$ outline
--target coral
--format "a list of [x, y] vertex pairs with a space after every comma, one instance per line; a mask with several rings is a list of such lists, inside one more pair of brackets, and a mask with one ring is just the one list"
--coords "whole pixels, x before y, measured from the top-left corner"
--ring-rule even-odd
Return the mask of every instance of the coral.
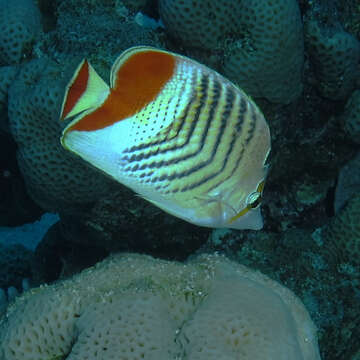
[[59, 139], [62, 131], [62, 125], [58, 120], [63, 93], [66, 81], [68, 81], [70, 73], [66, 73], [66, 69], [70, 70], [66, 63], [61, 66], [45, 58], [34, 60], [24, 65], [9, 90], [8, 110], [10, 127], [11, 132], [18, 146], [17, 156], [20, 169], [24, 177], [29, 194], [40, 206], [49, 211], [68, 211], [80, 205], [93, 201], [107, 191], [110, 181], [98, 172], [89, 168], [79, 160], [74, 158], [62, 149]]
[[302, 180], [294, 183], [294, 187], [296, 188], [294, 200], [296, 201], [296, 207], [298, 211], [302, 211], [309, 208], [317, 203], [324, 200], [326, 198], [328, 189], [331, 185], [331, 181], [327, 184], [323, 181], [316, 179], [315, 181], [309, 176], [303, 176], [305, 177], [300, 179]]
[[4, 0], [0, 0], [0, 64], [5, 65], [12, 65], [20, 62], [31, 53], [33, 44], [40, 34], [42, 29], [40, 13], [33, 0], [18, 0], [14, 1]]
[[[24, 181], [18, 167], [16, 159], [16, 142], [11, 138], [8, 122], [8, 118], [4, 116], [3, 132], [0, 129], [0, 216], [0, 226], [16, 226], [35, 221], [41, 215], [42, 211], [32, 200], [27, 193]], [[6, 243], [6, 236], [0, 236], [0, 243]]]
[[104, 250], [103, 244], [96, 246], [90, 240], [85, 244], [80, 244], [68, 241], [63, 235], [62, 230], [63, 226], [60, 221], [51, 226], [43, 237], [35, 250], [32, 265], [33, 281], [39, 284], [52, 282], [60, 278], [66, 278], [71, 276], [105, 258], [109, 253]]
[[241, 37], [236, 37], [230, 41], [225, 50], [225, 55], [223, 71], [225, 75], [235, 82], [253, 97], [263, 97], [271, 102], [286, 104], [295, 100], [303, 91], [302, 76], [304, 58], [303, 39], [303, 30], [300, 11], [296, 0], [283, 0], [279, 1], [263, 0], [261, 1], [242, 1], [241, 12], [239, 27], [243, 32]]
[[340, 210], [349, 199], [357, 193], [360, 193], [360, 151], [356, 156], [342, 167], [339, 173], [335, 194], [334, 208], [336, 213]]
[[7, 298], [6, 294], [4, 290], [0, 288], [0, 319], [2, 315], [5, 312], [8, 305]]
[[345, 109], [342, 117], [344, 129], [350, 139], [355, 143], [360, 144], [360, 90], [355, 90], [347, 101]]
[[20, 289], [21, 287], [22, 281], [25, 277], [29, 278], [31, 275], [31, 264], [33, 253], [22, 245], [18, 244], [6, 246], [0, 244], [0, 288], [7, 288], [11, 286], [14, 286]]
[[356, 192], [353, 196], [337, 214], [335, 218], [328, 224], [321, 229], [321, 237], [328, 247], [330, 255], [339, 262], [347, 262], [358, 265], [360, 264], [360, 193]]
[[[196, 228], [159, 211], [129, 191], [122, 192], [123, 186], [114, 182], [99, 172], [89, 167], [80, 159], [73, 156], [62, 148], [59, 141], [63, 125], [58, 120], [64, 89], [78, 63], [68, 60], [58, 64], [44, 57], [24, 64], [9, 90], [8, 112], [11, 132], [17, 144], [17, 157], [20, 170], [24, 178], [27, 190], [32, 199], [44, 209], [53, 212], [60, 212], [64, 215], [70, 215], [67, 222], [73, 230], [81, 224], [86, 224], [80, 231], [81, 235], [73, 234], [67, 237], [71, 243], [72, 239], [86, 238], [86, 246], [97, 244], [106, 249], [123, 248], [130, 244], [151, 248], [159, 247], [160, 243], [168, 247], [170, 243], [175, 254], [179, 250], [197, 248], [206, 238], [208, 230]], [[172, 246], [176, 242], [178, 246]]]
[[[0, 319], [2, 315], [6, 310], [9, 304], [10, 303], [15, 300], [16, 297], [20, 295], [18, 289], [13, 286], [11, 286], [5, 291], [4, 289], [0, 288]], [[28, 279], [24, 278], [21, 283], [22, 287], [20, 290], [22, 291], [26, 291], [30, 289], [30, 283]]]
[[358, 0], [344, 0], [336, 3], [338, 9], [338, 13], [341, 22], [344, 26], [345, 30], [352, 34], [360, 40], [360, 8]]
[[223, 47], [228, 33], [238, 33], [237, 27], [238, 23], [237, 19], [240, 14], [240, 10], [237, 2], [206, 0], [188, 0], [184, 1], [178, 0], [160, 0], [159, 5], [159, 10], [161, 18], [165, 26], [166, 31], [185, 46], [189, 48], [203, 48], [209, 50], [214, 50]]
[[301, 78], [303, 63], [303, 36], [301, 19], [298, 5], [295, 0], [283, 0], [275, 2], [269, 0], [257, 1], [221, 1], [209, 0], [205, 1], [193, 0], [181, 1], [161, 0], [159, 4], [161, 18], [168, 33], [180, 42], [187, 48], [199, 48], [214, 52], [225, 52], [222, 72], [252, 96], [266, 98], [272, 102], [281, 103], [289, 103], [298, 97], [302, 90]]
[[308, 19], [305, 29], [305, 34], [306, 44], [308, 48], [311, 62], [315, 69], [315, 75], [317, 79], [316, 85], [321, 95], [332, 100], [344, 100], [354, 88], [357, 76], [359, 73], [358, 65], [360, 60], [360, 42], [352, 35], [344, 31], [338, 23], [331, 26], [326, 25], [315, 19]]
[[71, 244], [77, 244], [89, 250], [94, 247], [98, 247], [110, 252], [123, 251], [130, 248], [134, 251], [150, 253], [177, 259], [184, 259], [199, 248], [207, 239], [210, 229], [196, 226], [166, 213], [134, 194], [131, 190], [119, 185], [119, 187], [110, 191], [100, 199], [79, 219], [75, 223], [73, 216], [61, 216], [61, 224], [62, 236]]
[[8, 94], [8, 90], [11, 84], [15, 78], [18, 71], [18, 68], [15, 66], [2, 66], [4, 67], [0, 67], [0, 112], [6, 109], [7, 107]]
[[[98, 58], [111, 64], [114, 60], [121, 52], [130, 47], [136, 45], [149, 45], [157, 47], [162, 47], [158, 34], [142, 27], [137, 24], [127, 10], [119, 4], [114, 4], [111, 2], [104, 2], [94, 1], [92, 5], [86, 1], [80, 5], [78, 0], [71, 0], [59, 3], [56, 10], [57, 14], [57, 25], [54, 42], [57, 50], [63, 53], [80, 54], [85, 57], [91, 57], [96, 53]], [[68, 30], [73, 28], [73, 32]], [[91, 61], [94, 64], [93, 58]]]
[[9, 307], [0, 324], [0, 360], [53, 359], [57, 358], [73, 360], [87, 358], [104, 360], [113, 358], [170, 360], [174, 358], [209, 359], [275, 359], [320, 359], [318, 351], [314, 326], [301, 302], [285, 287], [261, 274], [216, 255], [203, 255], [186, 264], [164, 261], [141, 255], [118, 254], [111, 257], [71, 279], [48, 286], [30, 290], [15, 300], [15, 304]]

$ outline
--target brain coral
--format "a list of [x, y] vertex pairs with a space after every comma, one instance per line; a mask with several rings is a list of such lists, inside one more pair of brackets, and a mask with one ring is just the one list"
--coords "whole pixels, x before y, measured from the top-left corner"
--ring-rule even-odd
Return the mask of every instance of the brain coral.
[[312, 19], [307, 22], [305, 29], [306, 39], [306, 43], [309, 50], [310, 59], [316, 70], [315, 75], [317, 79], [316, 85], [322, 96], [334, 100], [340, 100], [345, 99], [354, 88], [357, 76], [359, 73], [358, 65], [360, 60], [360, 42], [353, 36], [343, 30], [338, 23], [332, 27], [326, 26], [317, 20]]
[[19, 63], [23, 58], [31, 52], [32, 46], [42, 29], [40, 13], [33, 0], [0, 0], [0, 64], [5, 65], [10, 65]]
[[264, 0], [260, 1], [194, 0], [160, 0], [159, 6], [161, 18], [168, 33], [188, 48], [200, 48], [209, 51], [218, 51], [226, 53], [223, 62], [223, 73], [254, 97], [264, 97], [273, 102], [288, 103], [294, 100], [302, 92], [303, 42], [303, 31], [299, 8], [296, 0], [282, 0], [278, 1]]
[[124, 360], [147, 359], [161, 360], [180, 359], [224, 359], [309, 360], [320, 359], [317, 346], [314, 326], [301, 302], [287, 289], [259, 273], [215, 255], [204, 255], [186, 264], [163, 261], [140, 255], [119, 254], [111, 257], [69, 280], [31, 290], [16, 299], [0, 322], [0, 360], [97, 359], [105, 360], [115, 358]]
[[223, 71], [225, 75], [234, 81], [253, 97], [263, 97], [274, 103], [289, 103], [297, 98], [302, 93], [302, 74], [304, 58], [303, 39], [303, 30], [300, 11], [296, 0], [283, 0], [277, 1], [263, 0], [261, 1], [240, 1], [241, 6], [240, 27], [243, 31], [242, 36], [231, 40], [226, 48]]
[[17, 156], [20, 169], [24, 177], [29, 194], [40, 206], [49, 211], [55, 211], [68, 210], [82, 204], [91, 202], [106, 191], [109, 180], [102, 175], [71, 156], [61, 147], [59, 139], [62, 131], [62, 126], [58, 120], [60, 108], [64, 90], [64, 86], [69, 77], [64, 75], [66, 66], [61, 66], [45, 58], [43, 58], [24, 64], [9, 90], [8, 107], [10, 130], [18, 146]]
[[168, 33], [187, 47], [192, 48], [203, 48], [209, 50], [213, 50], [223, 47], [225, 41], [228, 33], [238, 33], [237, 24], [238, 26], [239, 6], [237, 3], [224, 0], [215, 1], [211, 0], [160, 0], [159, 5], [160, 16]]

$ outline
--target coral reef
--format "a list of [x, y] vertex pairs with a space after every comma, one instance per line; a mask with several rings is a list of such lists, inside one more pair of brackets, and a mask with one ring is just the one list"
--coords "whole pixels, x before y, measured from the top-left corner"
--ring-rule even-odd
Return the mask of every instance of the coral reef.
[[0, 3], [0, 65], [13, 65], [19, 63], [30, 56], [35, 41], [39, 39], [39, 35], [42, 30], [40, 11], [33, 0], [19, 0], [15, 1], [1, 0]]
[[274, 103], [288, 103], [296, 99], [302, 93], [303, 43], [303, 33], [299, 8], [296, 0], [283, 0], [276, 2], [265, 0], [258, 2], [241, 1], [237, 2], [207, 0], [203, 1], [190, 0], [184, 1], [179, 0], [175, 1], [161, 0], [159, 4], [160, 14], [166, 30], [171, 36], [189, 48], [207, 50], [209, 54], [224, 53], [220, 70], [253, 97], [263, 97]]
[[167, 33], [173, 38], [180, 42], [187, 47], [205, 49], [211, 51], [220, 49], [224, 46], [228, 33], [236, 33], [239, 24], [240, 8], [237, 2], [205, 0], [207, 1], [189, 0], [182, 1], [178, 0], [173, 1], [169, 0], [159, 0], [159, 6], [160, 16], [164, 24]]
[[0, 323], [0, 358], [8, 360], [44, 359], [57, 358], [77, 359], [90, 357], [94, 359], [111, 359], [116, 354], [129, 359], [167, 359], [179, 357], [202, 359], [232, 359], [241, 356], [244, 360], [257, 358], [276, 359], [282, 358], [316, 360], [320, 359], [317, 344], [315, 328], [302, 303], [287, 289], [264, 275], [215, 255], [203, 255], [186, 264], [164, 261], [141, 255], [122, 254], [114, 256], [68, 280], [52, 285], [30, 290], [15, 300]]
[[360, 335], [358, 303], [359, 299], [358, 294], [360, 274], [358, 266], [338, 262], [330, 253], [336, 252], [333, 243], [328, 243], [322, 238], [320, 228], [313, 232], [309, 229], [293, 228], [279, 233], [274, 232], [248, 233], [220, 229], [215, 230], [207, 243], [199, 252], [219, 252], [224, 254], [239, 263], [259, 270], [275, 279], [294, 291], [303, 301], [318, 329], [320, 349], [322, 359], [338, 359], [351, 360], [351, 355], [358, 346], [358, 339]]
[[226, 45], [223, 69], [223, 73], [235, 82], [253, 97], [258, 98], [264, 98], [274, 103], [288, 104], [299, 97], [303, 89], [302, 76], [304, 56], [303, 41], [303, 31], [300, 13], [297, 2], [293, 0], [286, 0], [276, 1], [265, 0], [261, 1], [241, 1], [238, 29], [243, 32], [240, 36], [229, 39]]
[[348, 201], [345, 206], [341, 209], [333, 220], [322, 229], [321, 236], [325, 243], [329, 244], [329, 250], [335, 259], [340, 262], [347, 262], [352, 263], [359, 267], [360, 263], [360, 193], [356, 192]]
[[77, 223], [72, 216], [61, 215], [62, 235], [67, 241], [85, 246], [97, 246], [111, 252], [116, 251], [132, 250], [141, 252], [146, 251], [154, 255], [163, 256], [167, 258], [184, 259], [205, 242], [211, 229], [198, 227], [172, 216], [162, 211], [138, 196], [134, 196], [133, 192], [125, 188], [120, 188], [112, 191], [100, 199], [85, 213], [77, 216]]
[[[195, 252], [220, 252], [237, 262], [259, 270], [288, 287], [301, 298], [317, 326], [322, 359], [331, 360], [353, 360], [359, 357], [360, 320], [359, 297], [359, 149], [359, 72], [360, 8], [357, 0], [284, 0], [278, 1], [152, 0], [120, 1], [72, 0], [60, 1], [0, 0], [0, 125], [1, 159], [0, 176], [0, 224], [13, 226], [35, 220], [43, 212], [29, 198], [25, 191], [44, 208], [60, 213], [60, 221], [49, 230], [35, 252], [35, 262], [31, 264], [32, 279], [41, 283], [69, 277], [114, 251], [143, 252], [168, 259], [183, 260]], [[59, 139], [63, 126], [58, 120], [64, 89], [79, 61], [86, 56], [104, 79], [108, 79], [109, 66], [122, 50], [136, 44], [144, 44], [168, 49], [194, 58], [223, 73], [253, 95], [270, 123], [272, 140], [269, 172], [263, 197], [264, 231], [256, 233], [197, 228], [165, 214], [104, 177], [62, 151]], [[110, 284], [103, 299], [108, 309], [95, 301], [88, 310], [67, 319], [68, 328], [62, 327], [67, 342], [72, 340], [68, 333], [95, 338], [86, 325], [99, 321], [113, 309], [109, 302], [133, 309], [140, 305], [146, 310], [156, 297], [147, 293], [148, 278], [136, 278], [129, 288], [142, 288], [140, 297], [132, 293], [121, 303]], [[35, 306], [37, 300], [67, 286], [72, 280], [28, 292], [8, 307], [9, 319], [21, 318], [21, 306]], [[16, 287], [20, 291], [22, 275], [8, 280], [0, 292], [0, 313], [4, 310]], [[138, 11], [163, 21], [164, 27], [144, 28], [135, 16]], [[164, 295], [157, 304], [158, 319], [165, 322]], [[213, 295], [196, 304], [209, 310]], [[199, 330], [189, 321], [187, 330], [195, 337]], [[92, 269], [74, 279], [82, 279], [96, 270]], [[9, 324], [3, 316], [2, 329]], [[144, 311], [150, 322], [156, 319]], [[21, 172], [15, 162], [16, 150]], [[74, 303], [69, 295], [69, 311]], [[214, 286], [226, 290], [214, 280]], [[230, 336], [230, 344], [237, 340]], [[75, 349], [82, 351], [78, 342]]]
[[[46, 53], [48, 46], [53, 46], [59, 54], [65, 53], [90, 58], [92, 63], [96, 65], [97, 60], [100, 66], [102, 64], [110, 65], [121, 52], [130, 47], [136, 45], [149, 45], [157, 47], [162, 47], [163, 45], [159, 34], [148, 29], [143, 28], [136, 23], [134, 17], [130, 15], [122, 3], [104, 2], [94, 2], [82, 0], [77, 2], [70, 1], [60, 2], [56, 8], [57, 18], [57, 22], [56, 31], [50, 33], [42, 47]], [[109, 78], [108, 74], [100, 73], [104, 79]]]
[[[0, 103], [3, 110], [7, 108], [11, 133], [18, 146], [17, 156], [20, 169], [24, 177], [29, 194], [44, 210], [71, 213], [78, 212], [108, 192], [111, 181], [63, 151], [59, 141], [63, 126], [58, 120], [64, 88], [74, 68], [80, 60], [79, 55], [85, 56], [97, 50], [100, 42], [104, 45], [100, 55], [93, 61], [100, 67], [100, 72], [104, 74], [107, 63], [122, 50], [132, 45], [145, 44], [161, 46], [156, 34], [142, 28], [131, 19], [123, 19], [102, 5], [90, 4], [83, 0], [83, 4], [59, 3], [57, 9], [57, 30], [44, 35], [36, 46], [36, 54], [41, 57], [23, 64], [20, 71], [14, 67], [0, 67]], [[16, 42], [16, 33], [10, 32], [7, 36]], [[78, 27], [78, 31], [69, 32], [68, 29]], [[113, 38], [113, 42], [106, 46], [108, 38]], [[42, 52], [48, 52], [52, 50], [50, 58]], [[89, 16], [83, 16], [86, 9], [90, 12]], [[101, 27], [94, 32], [95, 25]], [[104, 28], [103, 23], [107, 23], [108, 27]], [[112, 51], [107, 53], [107, 48]]]
[[[17, 288], [13, 287], [15, 286], [11, 286], [5, 291], [4, 289], [0, 288], [0, 318], [6, 311], [10, 303], [14, 301], [16, 297], [20, 295], [20, 293]], [[26, 291], [30, 289], [30, 284], [28, 279], [24, 278], [22, 281], [21, 285], [22, 285], [21, 291]]]
[[50, 227], [34, 251], [33, 260], [31, 264], [32, 276], [33, 283], [37, 284], [50, 283], [56, 280], [69, 277], [105, 258], [109, 253], [102, 244], [97, 244], [96, 241], [80, 242], [72, 241], [73, 238], [69, 239], [65, 238], [62, 230], [64, 226], [63, 222], [58, 221]]
[[8, 123], [7, 120], [4, 124], [5, 128], [3, 132], [0, 131], [0, 190], [0, 226], [15, 226], [20, 225], [26, 222], [33, 222], [41, 215], [42, 211], [39, 206], [32, 201], [27, 192], [23, 178], [18, 168], [16, 157], [16, 145], [14, 141], [9, 135]]
[[4, 66], [0, 67], [0, 112], [6, 110], [8, 99], [8, 90], [11, 84], [14, 80], [19, 69], [15, 66]]
[[360, 144], [360, 90], [357, 90], [352, 93], [347, 102], [342, 118], [344, 129], [350, 139], [355, 143]]
[[0, 318], [6, 310], [7, 309], [8, 303], [7, 297], [5, 291], [2, 289], [0, 289]]
[[99, 173], [91, 169], [64, 151], [59, 142], [62, 127], [58, 120], [59, 112], [65, 83], [64, 68], [48, 59], [44, 58], [27, 62], [22, 68], [19, 74], [10, 87], [8, 107], [9, 121], [11, 133], [18, 145], [17, 156], [20, 169], [24, 177], [30, 196], [47, 211], [69, 211], [75, 207], [95, 200], [101, 194], [106, 193], [109, 181]]
[[352, 34], [360, 40], [360, 8], [359, 4], [357, 0], [353, 0], [343, 1], [345, 0], [336, 2], [339, 17], [346, 31], [350, 32]]
[[353, 36], [342, 29], [340, 24], [331, 24], [331, 26], [322, 23], [316, 19], [311, 19], [307, 21], [305, 34], [307, 39], [306, 43], [308, 47], [311, 61], [316, 70], [315, 75], [317, 79], [316, 85], [322, 96], [335, 100], [343, 100], [349, 95], [354, 88], [356, 84], [357, 75], [359, 71], [358, 65], [360, 60], [360, 41]]
[[343, 207], [346, 202], [356, 194], [360, 192], [360, 151], [357, 155], [342, 167], [339, 173], [337, 184], [335, 192], [334, 206], [335, 214]]
[[0, 244], [0, 251], [1, 255], [0, 260], [0, 288], [8, 288], [12, 286], [16, 287], [21, 290], [22, 279], [26, 278], [31, 278], [31, 262], [34, 254], [23, 246], [18, 244], [6, 246]]

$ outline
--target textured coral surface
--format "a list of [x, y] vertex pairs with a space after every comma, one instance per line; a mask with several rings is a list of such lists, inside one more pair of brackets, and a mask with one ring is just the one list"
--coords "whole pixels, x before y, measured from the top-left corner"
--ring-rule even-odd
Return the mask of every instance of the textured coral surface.
[[298, 359], [319, 360], [315, 328], [302, 303], [287, 289], [266, 276], [218, 256], [203, 256], [187, 264], [163, 261], [144, 256], [124, 254], [112, 257], [69, 280], [50, 286], [32, 290], [16, 300], [15, 304], [9, 307], [7, 315], [0, 324], [0, 356], [1, 360], [52, 359], [58, 358], [75, 359], [151, 359], [163, 360], [178, 359], [264, 359]]
[[[358, 0], [248, 0], [231, 1], [225, 0], [55, 0], [0, 0], [0, 225], [15, 226], [33, 221], [49, 210], [59, 214], [59, 221], [37, 240], [40, 244], [33, 255], [19, 251], [17, 256], [6, 257], [6, 250], [0, 252], [1, 261], [12, 270], [4, 274], [0, 292], [0, 313], [6, 308], [10, 299], [23, 289], [22, 278], [29, 275], [34, 282], [42, 283], [68, 277], [94, 264], [112, 252], [123, 251], [146, 253], [169, 259], [183, 260], [195, 253], [221, 252], [237, 262], [260, 270], [293, 291], [301, 298], [317, 327], [322, 358], [328, 360], [355, 360], [359, 355], [360, 321], [359, 222], [359, 171], [360, 9]], [[65, 124], [58, 120], [65, 88], [79, 62], [86, 56], [103, 79], [108, 79], [111, 64], [122, 51], [131, 46], [143, 44], [163, 48], [194, 58], [223, 74], [248, 92], [263, 111], [271, 129], [272, 149], [269, 159], [269, 169], [262, 201], [262, 211], [265, 226], [261, 232], [217, 230], [195, 227], [163, 212], [63, 150], [58, 140]], [[75, 315], [76, 329], [83, 342], [91, 339], [106, 347], [87, 326], [97, 321], [102, 324], [113, 308], [104, 309], [99, 303], [84, 312], [80, 322]], [[164, 302], [157, 302], [157, 318], [145, 311], [153, 299], [147, 293], [133, 304], [144, 309], [144, 320], [170, 324], [162, 318]], [[61, 339], [57, 338], [52, 345], [68, 350]], [[209, 299], [208, 307], [218, 315], [219, 309]], [[68, 341], [69, 327], [59, 327]], [[195, 337], [202, 333], [189, 325], [189, 330]], [[17, 302], [36, 296], [36, 289]], [[234, 346], [238, 339], [230, 336], [226, 341]], [[24, 242], [20, 227], [14, 233]], [[8, 261], [25, 255], [24, 261]], [[156, 29], [145, 26], [151, 22], [157, 25]], [[73, 303], [69, 297], [69, 312]], [[74, 350], [80, 351], [80, 341]], [[51, 290], [38, 290], [41, 294]]]

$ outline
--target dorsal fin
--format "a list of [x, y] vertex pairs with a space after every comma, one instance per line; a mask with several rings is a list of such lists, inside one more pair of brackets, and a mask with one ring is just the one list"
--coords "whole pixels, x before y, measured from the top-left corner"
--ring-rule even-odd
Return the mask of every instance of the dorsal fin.
[[63, 120], [81, 113], [86, 110], [96, 108], [102, 104], [110, 92], [108, 86], [96, 72], [85, 58], [78, 66], [75, 71], [73, 76], [66, 87], [64, 98], [61, 110], [60, 119]]

